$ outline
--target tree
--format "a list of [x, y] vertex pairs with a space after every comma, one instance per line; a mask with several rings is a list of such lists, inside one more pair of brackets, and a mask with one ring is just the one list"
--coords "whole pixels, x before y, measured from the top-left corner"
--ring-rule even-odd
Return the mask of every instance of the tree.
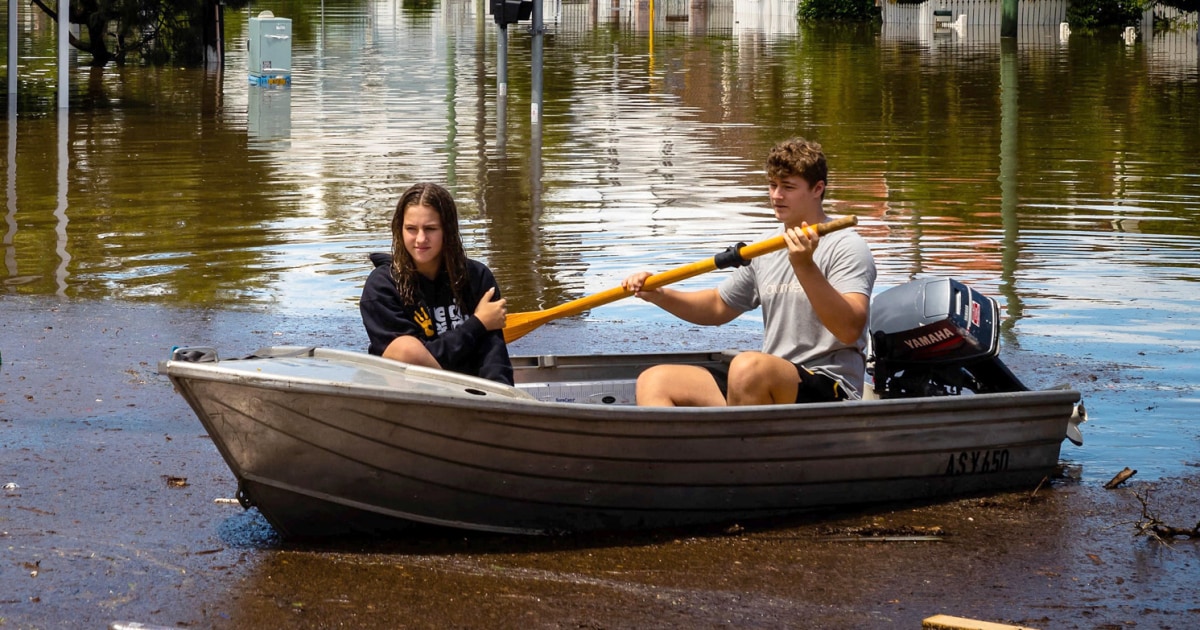
[[799, 9], [799, 17], [806, 21], [828, 21], [861, 22], [871, 21], [878, 16], [879, 11], [874, 5], [873, 0], [800, 0]]
[[[122, 66], [133, 56], [145, 63], [160, 65], [168, 62], [183, 65], [198, 65], [204, 62], [206, 48], [220, 53], [218, 37], [222, 7], [244, 8], [250, 0], [229, 0], [223, 4], [216, 0], [71, 0], [69, 22], [80, 25], [81, 36], [77, 38], [72, 34], [69, 39], [72, 46], [93, 56], [93, 65], [104, 66], [111, 62]], [[42, 0], [31, 0], [49, 17], [58, 21], [58, 14]]]
[[1200, 11], [1200, 0], [1158, 0], [1158, 4], [1165, 6], [1169, 6], [1187, 12], [1195, 12]]
[[1106, 27], [1118, 27], [1133, 26], [1140, 22], [1144, 8], [1149, 4], [1149, 0], [1071, 0], [1067, 10], [1067, 20], [1073, 31], [1087, 32]]

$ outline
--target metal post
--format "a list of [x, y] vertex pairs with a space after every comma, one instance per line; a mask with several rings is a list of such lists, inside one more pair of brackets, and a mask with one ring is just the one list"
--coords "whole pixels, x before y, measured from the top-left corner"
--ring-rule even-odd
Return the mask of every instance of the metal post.
[[497, 92], [499, 98], [507, 97], [507, 43], [508, 33], [506, 24], [499, 24], [499, 36], [497, 46], [498, 53], [497, 68], [498, 81]]
[[536, 240], [540, 231], [540, 219], [543, 209], [543, 197], [542, 176], [543, 170], [542, 155], [543, 129], [541, 124], [532, 124], [530, 128], [530, 201], [531, 217], [530, 228]]
[[15, 105], [18, 82], [18, 44], [17, 40], [18, 12], [18, 0], [8, 0], [8, 19], [7, 82], [10, 107]]
[[506, 151], [507, 117], [507, 28], [502, 25], [499, 31], [497, 74], [498, 80], [496, 103], [496, 145], [499, 156], [503, 157]]
[[70, 18], [69, 0], [59, 0], [57, 7], [58, 11], [58, 36], [57, 40], [58, 46], [57, 64], [58, 70], [58, 107], [63, 110], [69, 107], [69, 62], [68, 58], [69, 44]]
[[531, 125], [540, 125], [543, 97], [543, 35], [544, 31], [543, 16], [543, 0], [534, 0], [532, 15], [532, 34], [533, 38], [532, 53], [531, 84], [532, 88], [531, 101]]
[[541, 116], [543, 100], [543, 35], [544, 31], [543, 14], [543, 0], [534, 0], [532, 15], [532, 33], [533, 37], [531, 79], [531, 150], [530, 161], [532, 225], [538, 225], [542, 209], [542, 133]]

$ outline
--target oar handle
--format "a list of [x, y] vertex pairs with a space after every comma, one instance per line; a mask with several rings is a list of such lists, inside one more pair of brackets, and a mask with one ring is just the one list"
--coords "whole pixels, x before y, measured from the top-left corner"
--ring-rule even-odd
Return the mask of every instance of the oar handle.
[[[707, 260], [699, 261], [648, 277], [643, 284], [643, 290], [652, 290], [730, 265], [719, 262], [724, 257], [720, 254]], [[752, 244], [739, 246], [735, 259], [739, 258], [744, 262], [756, 257], [785, 248], [786, 242], [784, 235], [780, 235]], [[808, 227], [816, 230], [819, 235], [825, 235], [831, 232], [857, 225], [857, 216], [850, 215]], [[618, 298], [633, 294], [626, 291]]]
[[[775, 237], [742, 247], [739, 251], [742, 258], [747, 260], [786, 247], [786, 242], [782, 234]], [[832, 232], [857, 225], [858, 221], [857, 216], [851, 215], [818, 224], [810, 227], [815, 229], [819, 235], [823, 236]]]
[[[628, 297], [634, 293], [621, 285], [608, 290], [541, 311], [511, 314], [507, 315], [507, 324], [503, 331], [506, 342], [512, 342], [539, 326], [551, 320], [576, 315], [597, 307]], [[727, 266], [730, 259], [744, 261], [787, 247], [783, 234], [763, 241], [738, 247], [736, 256], [730, 257], [728, 252], [667, 271], [649, 276], [643, 284], [643, 290], [652, 290]], [[856, 216], [850, 215], [810, 227], [822, 235], [856, 225], [858, 221]]]

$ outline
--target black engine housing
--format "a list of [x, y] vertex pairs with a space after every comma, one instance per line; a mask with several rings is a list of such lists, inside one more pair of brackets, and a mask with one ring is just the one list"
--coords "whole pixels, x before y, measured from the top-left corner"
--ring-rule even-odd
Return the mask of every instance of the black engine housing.
[[872, 373], [876, 392], [881, 398], [904, 398], [962, 394], [963, 388], [978, 393], [1027, 391], [1025, 387], [999, 359], [999, 310], [994, 300], [953, 279], [921, 279], [891, 288], [875, 297], [872, 304], [870, 326], [873, 349]]

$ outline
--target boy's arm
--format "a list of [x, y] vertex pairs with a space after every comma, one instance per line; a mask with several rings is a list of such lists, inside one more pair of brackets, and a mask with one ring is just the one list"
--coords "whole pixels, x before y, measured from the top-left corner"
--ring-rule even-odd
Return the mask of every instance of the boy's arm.
[[823, 325], [840, 341], [847, 344], [855, 344], [867, 323], [870, 300], [868, 296], [860, 293], [839, 293], [815, 265], [796, 270], [796, 275], [809, 299], [815, 312]]
[[[696, 291], [682, 291], [663, 287], [652, 291], [637, 291], [636, 296], [656, 305], [679, 318], [695, 324], [714, 326], [725, 324], [737, 317], [741, 312], [732, 308], [722, 299], [715, 288]], [[640, 281], [636, 284], [640, 288]]]
[[784, 236], [788, 246], [789, 261], [815, 312], [823, 325], [841, 342], [853, 345], [860, 337], [868, 322], [870, 299], [869, 295], [853, 292], [841, 293], [832, 284], [813, 260], [813, 254], [820, 240], [820, 236], [807, 228], [807, 222], [800, 227], [786, 230]]

